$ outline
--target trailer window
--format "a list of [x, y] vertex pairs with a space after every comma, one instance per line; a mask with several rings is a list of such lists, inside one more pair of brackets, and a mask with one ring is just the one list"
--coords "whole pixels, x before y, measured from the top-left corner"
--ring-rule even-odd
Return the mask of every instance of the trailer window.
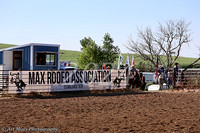
[[36, 55], [36, 65], [55, 65], [55, 53], [43, 53], [37, 52]]

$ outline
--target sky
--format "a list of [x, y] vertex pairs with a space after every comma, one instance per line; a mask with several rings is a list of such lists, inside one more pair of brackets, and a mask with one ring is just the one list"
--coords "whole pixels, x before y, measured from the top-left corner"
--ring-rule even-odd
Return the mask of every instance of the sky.
[[103, 36], [108, 32], [114, 40], [114, 45], [119, 47], [122, 53], [132, 53], [125, 47], [131, 35], [135, 39], [137, 39], [137, 27], [151, 27], [155, 32], [159, 22], [163, 23], [168, 20], [176, 20], [183, 19], [187, 22], [192, 22], [189, 28], [191, 31], [191, 35], [192, 41], [184, 46], [182, 47], [181, 56], [199, 58], [200, 50], [196, 47], [200, 47], [200, 7], [199, 9], [200, 1], [198, 0], [97, 0], [48, 0], [0, 0], [0, 43], [13, 44], [19, 45], [31, 43], [37, 43], [60, 44], [62, 50], [73, 50], [80, 51], [81, 47], [80, 40], [86, 37], [91, 37], [98, 45], [102, 45]]

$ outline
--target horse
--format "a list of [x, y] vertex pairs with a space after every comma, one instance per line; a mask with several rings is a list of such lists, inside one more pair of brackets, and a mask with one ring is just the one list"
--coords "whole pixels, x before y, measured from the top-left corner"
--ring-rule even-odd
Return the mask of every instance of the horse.
[[139, 75], [137, 71], [135, 71], [134, 70], [133, 75], [129, 76], [129, 88], [130, 86], [133, 90], [133, 88], [137, 88], [141, 87], [142, 83]]

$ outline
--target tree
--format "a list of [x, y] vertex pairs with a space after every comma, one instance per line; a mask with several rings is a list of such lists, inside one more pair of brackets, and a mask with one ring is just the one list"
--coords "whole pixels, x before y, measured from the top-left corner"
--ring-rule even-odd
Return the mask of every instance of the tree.
[[81, 49], [83, 52], [80, 56], [78, 60], [79, 62], [79, 67], [80, 69], [84, 69], [87, 65], [88, 68], [94, 68], [96, 67], [95, 64], [100, 65], [102, 55], [100, 46], [99, 46], [90, 38], [91, 37], [87, 38], [86, 37], [80, 41], [82, 47]]
[[113, 45], [113, 40], [110, 36], [110, 34], [106, 33], [104, 36], [103, 41], [103, 45], [102, 47], [97, 45], [94, 40], [93, 40], [89, 37], [90, 38], [86, 38], [86, 37], [80, 41], [81, 45], [82, 46], [81, 51], [83, 51], [79, 58], [79, 68], [82, 69], [86, 68], [87, 69], [94, 68], [92, 69], [99, 67], [97, 68], [101, 68], [102, 64], [104, 63], [108, 63], [112, 64], [116, 59], [118, 55], [119, 51], [119, 49], [118, 47]]
[[118, 57], [119, 51], [119, 50], [118, 46], [114, 46], [113, 43], [114, 42], [113, 38], [111, 38], [109, 33], [107, 33], [104, 35], [103, 46], [103, 50], [102, 48], [103, 56], [103, 62], [109, 63], [113, 63], [116, 59]]
[[147, 27], [145, 30], [141, 29], [138, 28], [138, 40], [133, 40], [133, 37], [129, 38], [127, 48], [140, 56], [143, 60], [147, 61], [152, 64], [155, 65], [156, 61], [156, 57], [158, 57], [160, 64], [161, 64], [166, 68], [170, 68], [176, 61], [180, 54], [182, 46], [189, 43], [191, 41], [190, 36], [190, 32], [189, 27], [190, 23], [187, 23], [183, 20], [181, 19], [177, 21], [171, 20], [166, 21], [164, 25], [160, 23], [158, 27], [157, 32], [153, 33], [151, 29]]

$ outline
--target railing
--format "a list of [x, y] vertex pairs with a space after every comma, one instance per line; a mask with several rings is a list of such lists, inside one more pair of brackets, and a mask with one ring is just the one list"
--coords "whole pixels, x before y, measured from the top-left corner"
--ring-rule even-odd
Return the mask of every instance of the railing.
[[3, 91], [8, 89], [9, 79], [9, 71], [5, 70], [1, 70], [0, 73], [0, 93], [1, 95]]
[[176, 88], [180, 88], [185, 89], [183, 88], [190, 89], [200, 89], [200, 69], [189, 69], [187, 70], [179, 73], [179, 76], [178, 81], [176, 87]]

